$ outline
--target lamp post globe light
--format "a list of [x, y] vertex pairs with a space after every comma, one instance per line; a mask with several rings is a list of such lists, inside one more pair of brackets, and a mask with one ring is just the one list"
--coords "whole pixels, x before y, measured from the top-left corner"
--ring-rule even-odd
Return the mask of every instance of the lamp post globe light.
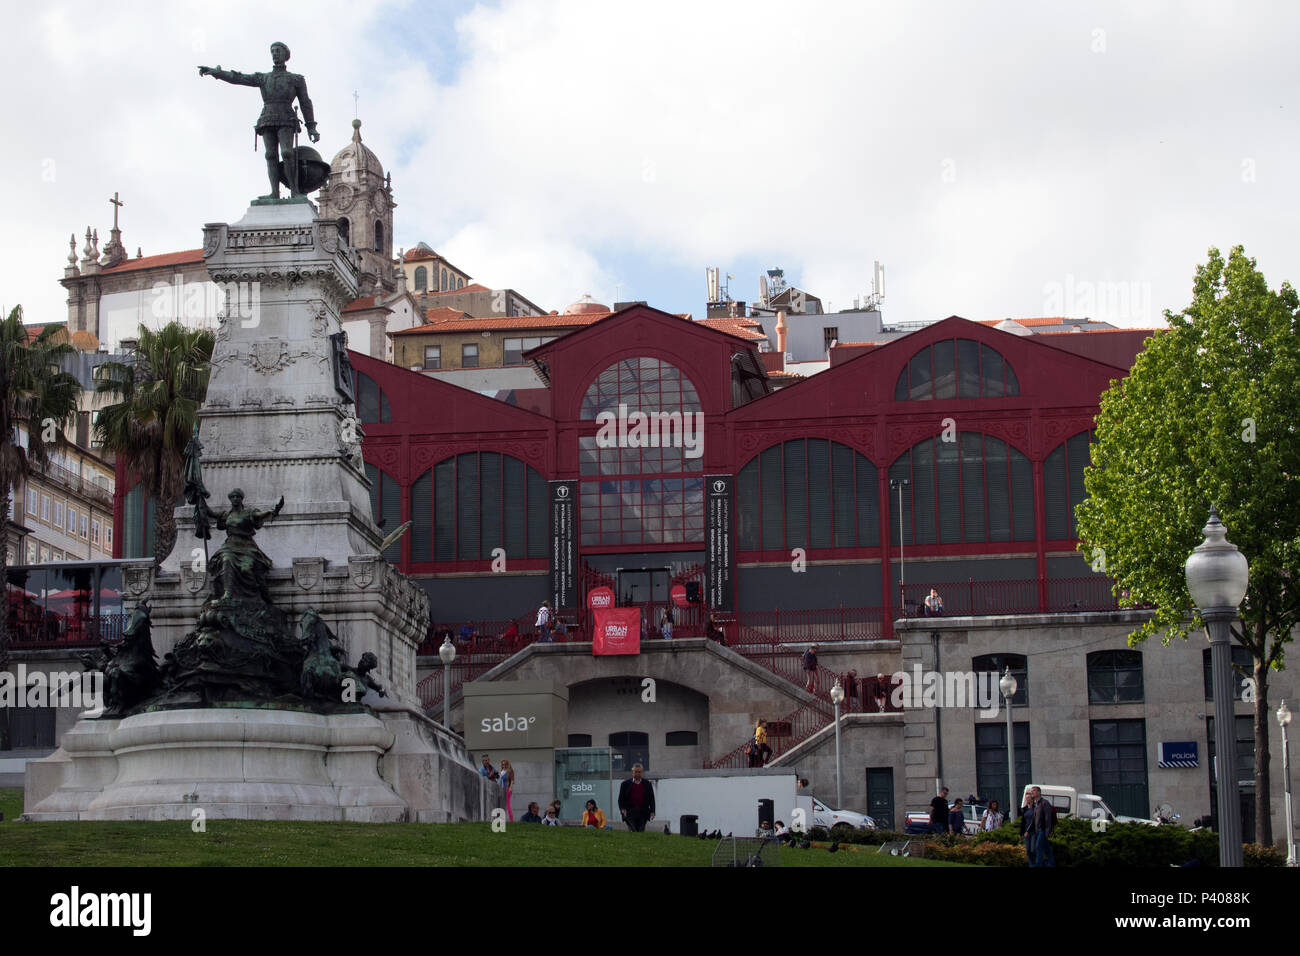
[[1283, 699], [1275, 714], [1282, 736], [1284, 793], [1286, 830], [1288, 851], [1287, 866], [1294, 867], [1298, 865], [1295, 837], [1289, 760], [1289, 746], [1287, 730], [1293, 715]]
[[450, 667], [456, 657], [456, 649], [449, 635], [444, 637], [444, 642], [439, 648], [439, 655], [444, 667], [444, 703], [443, 724], [450, 730], [449, 714], [450, 704]]
[[830, 692], [831, 699], [834, 706], [835, 722], [836, 778], [837, 808], [843, 808], [842, 787], [842, 773], [840, 741], [840, 705], [844, 699], [845, 693], [838, 678], [837, 678]]
[[1211, 646], [1212, 683], [1214, 702], [1218, 823], [1221, 867], [1242, 867], [1243, 858], [1239, 795], [1237, 782], [1234, 695], [1230, 650], [1230, 623], [1238, 615], [1238, 606], [1246, 594], [1249, 578], [1248, 561], [1236, 547], [1226, 540], [1227, 529], [1221, 522], [1216, 508], [1212, 507], [1209, 520], [1203, 531], [1205, 539], [1186, 560], [1185, 573], [1189, 594], [1206, 625]]
[[1014, 748], [1012, 712], [1013, 698], [1018, 689], [1018, 683], [1010, 671], [1009, 665], [1006, 665], [1004, 672], [999, 682], [999, 687], [1005, 700], [1008, 771], [1009, 798], [1006, 804], [1007, 819], [1011, 819], [1011, 815], [1015, 794]]

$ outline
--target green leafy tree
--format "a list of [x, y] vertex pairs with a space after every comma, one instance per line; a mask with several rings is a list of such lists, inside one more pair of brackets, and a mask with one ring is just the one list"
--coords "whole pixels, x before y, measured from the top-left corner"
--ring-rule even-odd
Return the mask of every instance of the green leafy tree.
[[122, 459], [156, 504], [154, 539], [154, 564], [160, 564], [173, 549], [177, 535], [174, 511], [184, 487], [184, 450], [192, 435], [201, 403], [206, 393], [215, 338], [211, 331], [191, 329], [174, 322], [155, 332], [140, 326], [138, 346], [128, 362], [106, 362], [97, 369], [96, 391], [118, 401], [101, 409], [95, 424], [96, 438]]
[[1076, 508], [1081, 549], [1113, 579], [1122, 606], [1153, 605], [1155, 615], [1129, 638], [1132, 645], [1160, 633], [1165, 644], [1204, 626], [1188, 594], [1184, 573], [1185, 559], [1200, 542], [1211, 504], [1217, 506], [1230, 538], [1249, 561], [1250, 585], [1232, 635], [1253, 657], [1252, 673], [1254, 704], [1256, 841], [1271, 844], [1268, 677], [1283, 667], [1285, 649], [1300, 618], [1300, 589], [1294, 586], [1300, 566], [1300, 386], [1300, 300], [1287, 282], [1274, 292], [1240, 246], [1225, 261], [1216, 248], [1197, 270], [1192, 303], [1180, 314], [1164, 312], [1170, 329], [1153, 336], [1126, 379], [1113, 382], [1102, 398], [1091, 467], [1084, 472], [1089, 497]]
[[[64, 425], [75, 416], [82, 390], [75, 376], [60, 369], [59, 362], [74, 351], [61, 326], [47, 325], [33, 341], [28, 341], [29, 328], [23, 325], [21, 306], [16, 306], [0, 324], [0, 522], [6, 521], [15, 484], [27, 477], [32, 467], [47, 465], [51, 446], [56, 448]], [[0, 613], [0, 667], [7, 665], [9, 644], [7, 613]], [[5, 580], [8, 539], [7, 533], [0, 537], [0, 583]], [[18, 430], [20, 426], [26, 434], [26, 448], [19, 445]]]

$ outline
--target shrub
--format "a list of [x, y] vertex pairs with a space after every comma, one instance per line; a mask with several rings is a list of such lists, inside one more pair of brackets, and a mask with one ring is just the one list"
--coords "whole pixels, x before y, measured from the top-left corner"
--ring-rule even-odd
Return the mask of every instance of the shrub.
[[1245, 867], [1285, 867], [1286, 856], [1285, 852], [1277, 846], [1266, 846], [1256, 843], [1245, 843], [1243, 847], [1243, 862]]
[[937, 839], [926, 844], [924, 856], [928, 859], [932, 859], [973, 864], [1009, 867], [1023, 867], [1028, 864], [1023, 848], [989, 840], [982, 841], [974, 840], [962, 843], [948, 843], [942, 839]]

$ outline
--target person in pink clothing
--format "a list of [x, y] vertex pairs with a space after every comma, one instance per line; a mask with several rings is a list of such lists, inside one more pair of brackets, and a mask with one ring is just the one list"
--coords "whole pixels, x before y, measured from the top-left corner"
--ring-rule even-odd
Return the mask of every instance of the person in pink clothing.
[[501, 759], [499, 774], [499, 781], [505, 791], [505, 805], [508, 821], [513, 822], [513, 814], [511, 804], [512, 791], [515, 775], [510, 762], [506, 759]]

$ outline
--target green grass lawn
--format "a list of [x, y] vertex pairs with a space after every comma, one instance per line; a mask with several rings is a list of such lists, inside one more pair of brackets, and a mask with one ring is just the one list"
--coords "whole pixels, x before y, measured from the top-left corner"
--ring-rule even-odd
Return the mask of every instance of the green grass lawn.
[[[598, 831], [514, 823], [498, 834], [486, 823], [434, 825], [270, 822], [209, 820], [204, 833], [194, 833], [188, 821], [149, 823], [123, 822], [31, 823], [16, 821], [22, 809], [22, 791], [0, 789], [0, 866], [284, 866], [709, 866], [716, 842], [648, 832]], [[876, 855], [875, 848], [849, 847], [831, 855], [823, 845], [806, 851], [782, 849], [780, 856], [782, 866], [948, 866], [953, 864]]]

